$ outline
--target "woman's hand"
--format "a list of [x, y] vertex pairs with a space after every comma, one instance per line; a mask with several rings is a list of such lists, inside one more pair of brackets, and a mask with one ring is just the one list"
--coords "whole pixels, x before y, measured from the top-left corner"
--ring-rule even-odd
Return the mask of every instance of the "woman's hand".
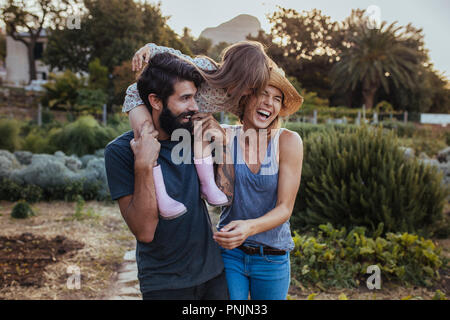
[[231, 222], [213, 235], [214, 240], [222, 247], [230, 250], [240, 246], [247, 238], [253, 234], [252, 228], [252, 224], [251, 220], [236, 220]]
[[151, 51], [149, 46], [145, 45], [145, 46], [141, 48], [137, 51], [133, 57], [132, 62], [132, 72], [136, 72], [142, 69], [144, 65], [144, 61], [146, 65], [149, 62], [150, 56]]

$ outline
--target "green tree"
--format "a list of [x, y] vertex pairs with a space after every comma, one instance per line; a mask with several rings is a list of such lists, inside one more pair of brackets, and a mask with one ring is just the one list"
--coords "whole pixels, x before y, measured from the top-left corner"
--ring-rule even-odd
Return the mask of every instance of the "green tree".
[[45, 28], [53, 27], [56, 28], [64, 24], [67, 16], [70, 12], [72, 1], [68, 0], [6, 0], [0, 7], [0, 19], [4, 21], [7, 35], [20, 42], [26, 46], [27, 52], [29, 71], [29, 81], [33, 80], [37, 78], [35, 60], [35, 47], [38, 40], [43, 36]]
[[200, 37], [197, 39], [193, 39], [195, 38], [191, 35], [189, 27], [188, 29], [186, 26], [183, 30], [183, 36], [181, 37], [181, 41], [187, 45], [192, 54], [197, 55], [208, 55], [209, 50], [212, 48], [212, 40], [208, 39], [209, 38]]
[[329, 71], [334, 63], [338, 48], [342, 45], [342, 35], [337, 22], [332, 21], [330, 17], [325, 15], [319, 10], [303, 11], [299, 13], [295, 10], [278, 7], [278, 10], [269, 17], [269, 21], [272, 25], [271, 30], [271, 34], [267, 35], [261, 32], [255, 37], [248, 37], [248, 39], [259, 41], [267, 47], [269, 56], [283, 68], [287, 74], [296, 78], [301, 83], [302, 87], [310, 91], [318, 92], [319, 97], [328, 98], [332, 95], [332, 90], [331, 81], [329, 77]]
[[151, 42], [181, 50], [185, 52], [190, 53], [174, 31], [167, 26], [167, 18], [161, 14], [160, 4], [151, 4], [147, 2], [135, 2], [131, 0], [84, 0], [85, 13], [80, 17], [81, 30], [64, 28], [52, 30], [46, 50], [44, 54], [45, 60], [51, 67], [60, 69], [69, 68], [74, 71], [88, 71], [89, 63], [98, 57], [101, 64], [107, 67], [108, 73], [112, 74], [115, 68], [125, 61], [130, 60], [137, 49], [146, 43]]
[[214, 46], [210, 48], [207, 55], [214, 60], [218, 62], [222, 59], [221, 54], [225, 48], [229, 46], [230, 44], [226, 42], [220, 42]]
[[415, 88], [417, 80], [416, 76], [421, 64], [426, 60], [426, 52], [411, 45], [419, 31], [410, 25], [403, 27], [397, 27], [395, 22], [388, 25], [384, 20], [378, 28], [371, 27], [368, 18], [364, 16], [364, 11], [353, 11], [346, 23], [345, 41], [343, 47], [338, 53], [337, 62], [333, 67], [331, 73], [335, 90], [354, 90], [361, 84], [363, 100], [367, 109], [371, 109], [374, 105], [376, 91], [382, 86], [386, 93], [390, 93], [389, 79], [396, 88], [404, 87]]

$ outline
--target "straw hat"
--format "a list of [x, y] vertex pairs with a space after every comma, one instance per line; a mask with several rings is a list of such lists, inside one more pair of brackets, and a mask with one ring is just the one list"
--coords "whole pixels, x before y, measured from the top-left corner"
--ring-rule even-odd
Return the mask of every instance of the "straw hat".
[[303, 98], [285, 76], [284, 71], [280, 68], [271, 60], [270, 67], [270, 76], [269, 85], [277, 88], [283, 93], [284, 97], [284, 102], [279, 114], [281, 116], [287, 116], [292, 114], [296, 112], [300, 108], [303, 103], [304, 99]]

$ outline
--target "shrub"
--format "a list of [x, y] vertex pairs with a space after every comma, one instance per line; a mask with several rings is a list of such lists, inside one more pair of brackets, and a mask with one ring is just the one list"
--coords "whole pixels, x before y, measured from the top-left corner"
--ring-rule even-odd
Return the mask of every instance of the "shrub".
[[308, 235], [299, 235], [296, 231], [294, 238], [295, 247], [291, 255], [291, 261], [292, 269], [295, 280], [308, 284], [316, 284], [319, 288], [328, 287], [342, 287], [347, 288], [356, 287], [368, 277], [366, 274], [368, 266], [376, 265], [380, 268], [382, 281], [386, 280], [399, 282], [404, 285], [413, 285], [430, 286], [440, 278], [439, 269], [445, 265], [440, 255], [442, 250], [436, 247], [431, 240], [427, 240], [414, 234], [404, 233], [387, 233], [385, 237], [381, 237], [383, 225], [379, 225], [377, 231], [372, 238], [366, 236], [364, 227], [356, 227], [348, 232], [346, 228], [336, 229], [330, 224], [326, 225], [320, 225], [316, 236]]
[[375, 231], [379, 223], [383, 223], [385, 232], [407, 232], [431, 235], [433, 229], [442, 219], [442, 213], [449, 190], [442, 185], [442, 175], [436, 168], [424, 165], [415, 159], [406, 159], [398, 146], [396, 136], [391, 132], [383, 132], [381, 128], [376, 129], [362, 127], [353, 132], [349, 130], [343, 132], [328, 131], [311, 135], [304, 144], [305, 159], [303, 165], [302, 180], [293, 213], [292, 222], [294, 228], [302, 230], [329, 222], [338, 227], [347, 227], [362, 226], [367, 228], [369, 233]]
[[0, 149], [8, 150], [12, 152], [19, 148], [20, 148], [20, 136], [19, 136], [21, 124], [16, 120], [0, 119]]
[[38, 128], [33, 128], [25, 137], [23, 140], [22, 149], [23, 150], [29, 151], [33, 153], [40, 153], [47, 152], [52, 153], [52, 147], [49, 143], [49, 138], [47, 134], [41, 130], [37, 129]]
[[97, 150], [105, 147], [107, 143], [113, 139], [116, 135], [116, 133], [113, 129], [102, 127], [92, 116], [83, 116], [76, 121], [67, 125], [66, 126], [51, 133], [49, 143], [57, 148], [57, 150], [61, 150], [68, 154], [75, 154], [79, 156], [93, 153]]
[[25, 219], [31, 216], [35, 215], [30, 205], [25, 201], [21, 200], [14, 206], [12, 211], [11, 213], [11, 217], [17, 219]]
[[76, 196], [76, 205], [75, 212], [72, 217], [72, 219], [80, 221], [82, 220], [89, 219], [95, 219], [95, 220], [99, 218], [99, 216], [97, 213], [96, 214], [92, 208], [89, 208], [85, 210], [85, 201], [81, 195]]
[[6, 178], [2, 178], [0, 181], [0, 200], [12, 201], [13, 202], [17, 201], [21, 199], [25, 199], [28, 202], [34, 203], [39, 201], [43, 199], [44, 195], [43, 196], [43, 191], [39, 186], [30, 184], [19, 184], [10, 179]]
[[303, 139], [307, 139], [311, 134], [316, 133], [322, 133], [332, 131], [336, 131], [341, 132], [347, 130], [355, 131], [358, 127], [355, 125], [331, 124], [316, 124], [318, 125], [308, 123], [294, 122], [288, 122], [284, 124], [284, 128], [297, 132]]

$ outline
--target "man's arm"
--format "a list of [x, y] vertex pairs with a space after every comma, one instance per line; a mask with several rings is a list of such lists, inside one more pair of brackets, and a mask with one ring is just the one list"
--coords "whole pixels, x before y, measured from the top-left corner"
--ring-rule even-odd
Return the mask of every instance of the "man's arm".
[[152, 165], [140, 168], [135, 164], [135, 181], [134, 194], [118, 199], [119, 207], [122, 215], [130, 230], [139, 242], [149, 243], [153, 241], [154, 234], [159, 220], [158, 215], [158, 210], [153, 179]]
[[135, 236], [138, 241], [145, 242], [152, 242], [158, 222], [158, 212], [155, 189], [153, 181], [153, 165], [159, 155], [160, 145], [156, 139], [158, 132], [150, 129], [150, 125], [146, 122], [142, 127], [138, 138], [130, 140], [130, 148], [116, 144], [111, 144], [106, 147], [105, 152], [105, 166], [112, 199], [117, 199], [121, 213], [130, 230]]

